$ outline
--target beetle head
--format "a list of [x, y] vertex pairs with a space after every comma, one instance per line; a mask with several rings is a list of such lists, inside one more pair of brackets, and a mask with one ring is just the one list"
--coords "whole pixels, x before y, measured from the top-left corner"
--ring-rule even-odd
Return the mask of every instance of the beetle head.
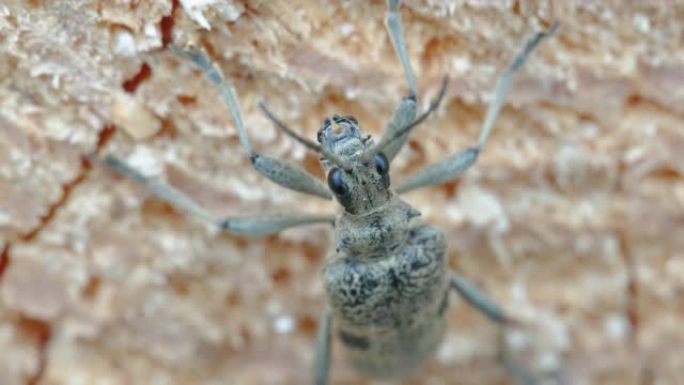
[[335, 115], [331, 118], [326, 118], [323, 125], [318, 131], [317, 138], [320, 145], [341, 160], [343, 165], [322, 156], [321, 161], [327, 173], [328, 185], [338, 201], [349, 214], [359, 215], [371, 212], [385, 204], [391, 198], [389, 174], [389, 162], [383, 153], [377, 153], [372, 160], [364, 160], [363, 154], [373, 147], [373, 141], [370, 135], [366, 136], [359, 127], [356, 119], [351, 116], [344, 117]]

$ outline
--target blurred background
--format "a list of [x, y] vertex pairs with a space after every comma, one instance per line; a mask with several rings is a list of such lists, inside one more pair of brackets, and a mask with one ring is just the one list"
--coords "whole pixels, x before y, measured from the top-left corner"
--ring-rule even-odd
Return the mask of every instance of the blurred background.
[[[299, 227], [276, 236], [245, 238], [224, 233], [173, 208], [134, 183], [82, 159], [88, 153], [112, 154], [191, 196], [211, 212], [227, 217], [267, 212], [335, 212], [337, 205], [280, 188], [256, 173], [240, 147], [232, 120], [218, 93], [193, 64], [170, 53], [169, 43], [198, 45], [211, 55], [235, 86], [250, 137], [259, 152], [295, 163], [323, 179], [317, 156], [280, 133], [256, 109], [262, 99], [297, 131], [312, 139], [326, 115], [353, 114], [367, 133], [379, 135], [408, 87], [383, 24], [385, 1], [150, 0], [88, 1], [5, 0], [0, 6], [0, 337], [0, 384], [309, 384], [318, 316], [325, 302], [320, 272], [333, 234], [328, 226]], [[559, 20], [557, 35], [544, 42], [521, 71], [478, 164], [456, 182], [407, 194], [403, 197], [446, 234], [451, 265], [522, 321], [525, 326], [506, 335], [519, 360], [550, 384], [684, 384], [684, 351], [684, 4], [680, 1], [451, 1], [405, 0], [401, 6], [408, 53], [419, 84], [419, 106], [425, 109], [445, 73], [452, 77], [443, 103], [436, 113], [417, 129], [391, 167], [394, 182], [424, 166], [476, 143], [485, 109], [492, 98], [496, 80], [532, 33]], [[511, 384], [496, 358], [497, 328], [455, 295], [451, 299], [448, 333], [434, 360], [415, 377], [401, 384]], [[369, 384], [345, 363], [337, 344], [333, 345], [332, 384]]]

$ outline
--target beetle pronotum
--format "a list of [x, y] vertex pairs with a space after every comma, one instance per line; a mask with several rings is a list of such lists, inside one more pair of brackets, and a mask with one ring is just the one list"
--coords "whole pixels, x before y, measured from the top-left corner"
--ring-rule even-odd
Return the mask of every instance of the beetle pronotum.
[[[489, 105], [477, 144], [426, 167], [403, 181], [394, 189], [390, 188], [389, 167], [413, 129], [428, 117], [443, 97], [447, 82], [445, 78], [439, 94], [424, 113], [417, 115], [417, 86], [406, 52], [397, 0], [388, 0], [386, 26], [406, 76], [408, 95], [403, 98], [378, 143], [363, 133], [355, 117], [335, 115], [325, 120], [314, 142], [300, 136], [279, 119], [263, 104], [259, 105], [267, 117], [283, 132], [319, 155], [327, 176], [327, 186], [300, 168], [254, 151], [244, 125], [235, 91], [225, 80], [221, 70], [201, 51], [173, 48], [178, 54], [195, 62], [219, 89], [230, 111], [243, 149], [258, 172], [284, 187], [326, 199], [335, 199], [343, 208], [339, 215], [270, 215], [221, 219], [204, 210], [190, 198], [168, 186], [144, 176], [116, 158], [106, 157], [98, 161], [143, 184], [160, 197], [196, 216], [232, 233], [248, 235], [272, 234], [291, 227], [323, 222], [334, 223], [335, 242], [326, 259], [323, 276], [328, 302], [321, 315], [313, 374], [315, 384], [328, 384], [331, 337], [333, 325], [349, 359], [360, 372], [372, 378], [401, 378], [415, 373], [434, 352], [444, 333], [449, 290], [454, 289], [467, 301], [504, 328], [511, 320], [497, 305], [446, 265], [444, 236], [441, 231], [419, 219], [419, 212], [401, 199], [399, 194], [418, 188], [442, 183], [457, 177], [474, 164], [485, 145], [517, 71], [541, 41], [555, 30], [556, 25], [532, 37], [499, 80], [493, 102]], [[515, 378], [526, 383], [533, 380], [525, 371], [508, 365]]]

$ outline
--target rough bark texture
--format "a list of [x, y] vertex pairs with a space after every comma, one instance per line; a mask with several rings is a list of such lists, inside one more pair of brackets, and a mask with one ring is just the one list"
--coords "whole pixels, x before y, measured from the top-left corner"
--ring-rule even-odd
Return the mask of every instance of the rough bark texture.
[[[326, 115], [353, 114], [367, 131], [378, 135], [407, 87], [383, 24], [385, 1], [164, 1], [6, 0], [0, 6], [0, 239], [0, 384], [309, 384], [317, 318], [324, 302], [320, 271], [332, 230], [324, 226], [301, 227], [276, 236], [250, 239], [227, 235], [166, 205], [138, 186], [82, 159], [99, 148], [191, 195], [212, 212], [227, 216], [263, 212], [334, 212], [335, 205], [276, 187], [252, 170], [219, 94], [191, 63], [173, 55], [166, 47], [169, 41], [198, 44], [213, 56], [236, 87], [251, 138], [261, 152], [289, 160], [322, 177], [316, 156], [276, 131], [255, 108], [260, 97], [296, 129], [311, 139]], [[420, 85], [421, 106], [425, 106], [446, 72], [452, 78], [443, 106], [416, 133], [393, 165], [393, 181], [475, 142], [496, 79], [530, 33], [557, 18], [561, 24], [556, 36], [544, 43], [523, 69], [479, 163], [457, 182], [408, 194], [406, 199], [446, 232], [452, 265], [523, 321], [526, 327], [508, 335], [511, 348], [555, 384], [684, 384], [684, 75], [684, 5], [676, 1], [454, 1], [406, 0], [401, 8], [410, 57]], [[510, 382], [496, 360], [496, 327], [453, 295], [448, 335], [432, 364], [406, 384], [490, 384]], [[342, 359], [336, 346], [332, 366], [332, 384], [367, 384]]]

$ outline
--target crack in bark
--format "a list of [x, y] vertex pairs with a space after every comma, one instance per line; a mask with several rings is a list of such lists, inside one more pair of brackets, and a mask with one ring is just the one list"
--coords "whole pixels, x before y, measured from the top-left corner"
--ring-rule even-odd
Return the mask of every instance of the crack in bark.
[[26, 379], [25, 385], [38, 385], [40, 382], [45, 372], [47, 366], [48, 350], [52, 335], [52, 325], [45, 321], [28, 317], [22, 314], [17, 322], [19, 327], [23, 332], [36, 341], [38, 353], [38, 367], [36, 371]]
[[151, 68], [146, 62], [143, 62], [140, 67], [139, 71], [129, 79], [125, 80], [122, 84], [123, 89], [128, 93], [134, 93], [141, 84], [150, 78], [152, 73]]
[[636, 353], [640, 360], [640, 366], [638, 369], [638, 383], [641, 385], [652, 385], [655, 381], [655, 373], [648, 357], [644, 357], [639, 340], [641, 321], [638, 304], [639, 296], [639, 292], [638, 279], [635, 264], [635, 257], [631, 249], [628, 236], [625, 229], [620, 229], [618, 233], [619, 250], [625, 265], [627, 280], [625, 288], [626, 292], [626, 296], [625, 313], [630, 325], [630, 337], [629, 342], [630, 346]]
[[626, 286], [626, 296], [625, 315], [629, 321], [630, 329], [630, 343], [638, 348], [638, 338], [640, 323], [640, 317], [638, 309], [638, 301], [639, 291], [635, 268], [635, 261], [629, 245], [628, 237], [625, 230], [619, 230], [618, 235], [619, 247], [622, 258], [625, 265], [627, 279]]
[[164, 49], [171, 43], [173, 36], [173, 30], [175, 23], [175, 15], [176, 11], [180, 5], [179, 0], [172, 0], [172, 7], [170, 15], [165, 16], [161, 18], [160, 23], [160, 29], [162, 37], [161, 39], [162, 43], [162, 49]]
[[10, 263], [10, 245], [11, 244], [7, 243], [2, 250], [2, 253], [0, 253], [0, 283], [2, 280], [3, 276], [7, 269]]
[[[26, 379], [26, 385], [39, 385], [47, 366], [47, 353], [52, 334], [52, 325], [46, 321], [32, 318], [22, 315], [17, 322], [19, 328], [36, 340], [39, 358], [38, 370]], [[55, 217], [59, 209], [65, 205], [74, 189], [84, 181], [92, 167], [92, 163], [82, 155], [79, 173], [71, 180], [62, 186], [63, 193], [60, 198], [49, 206], [47, 213], [41, 216], [39, 224], [29, 231], [18, 236], [16, 241], [26, 243], [32, 241]], [[99, 133], [94, 152], [99, 153], [110, 140], [116, 131], [116, 127], [112, 125], [105, 125]], [[11, 254], [12, 242], [7, 242], [0, 254], [0, 283], [11, 262]]]
[[[26, 233], [19, 236], [19, 239], [24, 242], [30, 242], [53, 220], [57, 212], [68, 200], [75, 187], [81, 184], [85, 179], [92, 166], [91, 162], [84, 156], [81, 159], [81, 166], [79, 172], [76, 177], [62, 186], [63, 193], [61, 197], [49, 207], [47, 213], [41, 216], [39, 224], [31, 230]], [[116, 131], [116, 127], [112, 125], [107, 125], [99, 133], [94, 152], [98, 153], [110, 140]]]

